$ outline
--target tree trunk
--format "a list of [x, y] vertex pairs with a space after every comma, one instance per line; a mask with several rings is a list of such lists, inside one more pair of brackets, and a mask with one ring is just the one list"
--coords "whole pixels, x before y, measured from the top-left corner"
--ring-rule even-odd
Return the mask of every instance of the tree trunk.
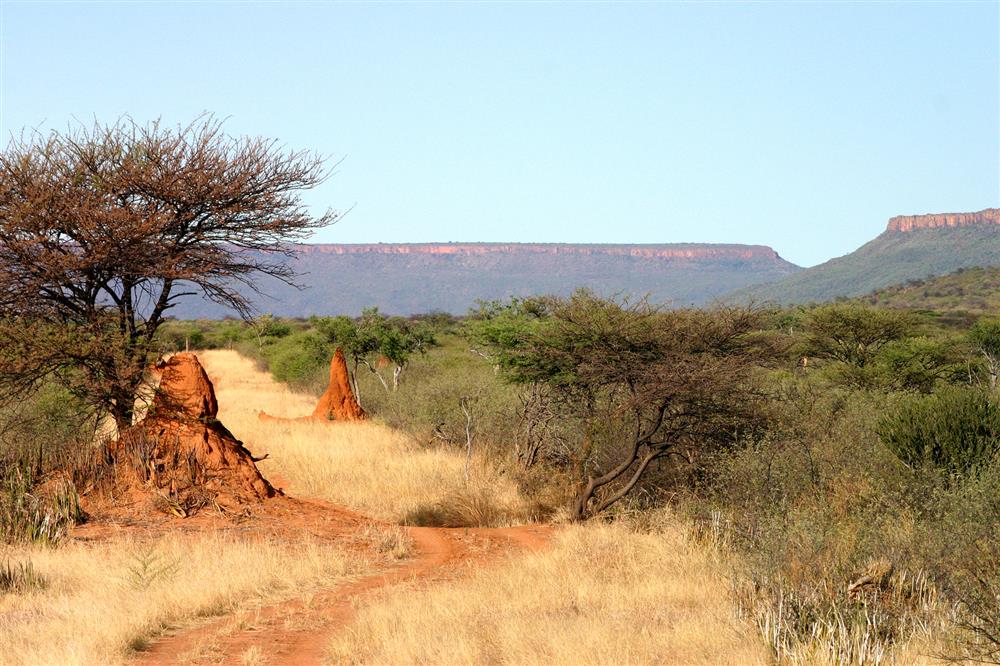
[[473, 419], [471, 410], [468, 399], [464, 397], [460, 399], [460, 406], [466, 418], [466, 456], [464, 470], [464, 480], [467, 485], [469, 481], [469, 475], [472, 452], [473, 435], [472, 431]]
[[360, 394], [357, 377], [358, 373], [359, 362], [357, 358], [355, 358], [353, 364], [353, 371], [351, 374], [351, 382], [355, 399], [359, 406], [362, 406]]
[[117, 398], [111, 410], [111, 415], [115, 422], [118, 433], [122, 433], [132, 425], [134, 414], [134, 404], [122, 398]]
[[589, 477], [586, 484], [577, 494], [570, 509], [570, 518], [572, 522], [582, 522], [588, 518], [587, 511], [588, 506], [593, 496], [596, 486], [593, 478]]

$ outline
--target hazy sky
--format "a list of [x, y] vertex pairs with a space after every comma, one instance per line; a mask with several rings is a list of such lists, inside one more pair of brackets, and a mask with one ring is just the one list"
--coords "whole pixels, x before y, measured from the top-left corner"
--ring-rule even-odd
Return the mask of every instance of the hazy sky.
[[315, 206], [354, 210], [340, 223], [319, 233], [315, 240], [329, 242], [512, 241], [650, 243], [703, 241], [769, 244], [790, 260], [807, 266], [853, 250], [882, 231], [888, 217], [897, 214], [975, 210], [1000, 205], [1000, 17], [997, 3], [414, 3], [410, 4], [195, 2], [44, 3], [0, 0], [0, 127], [4, 139], [25, 127], [64, 128], [73, 119], [110, 121], [126, 113], [141, 121], [160, 117], [174, 125], [206, 111], [226, 117], [229, 133], [263, 135], [343, 160], [335, 176], [307, 199]]

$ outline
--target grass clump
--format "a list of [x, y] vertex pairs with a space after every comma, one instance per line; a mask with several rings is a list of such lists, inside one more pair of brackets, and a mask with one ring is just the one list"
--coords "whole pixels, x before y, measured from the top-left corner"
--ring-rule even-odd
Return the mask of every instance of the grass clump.
[[411, 555], [414, 545], [413, 539], [405, 529], [396, 525], [385, 525], [376, 523], [366, 526], [357, 536], [357, 540], [378, 554], [385, 555], [397, 560], [406, 558]]
[[[474, 481], [468, 485], [452, 489], [434, 503], [413, 508], [401, 521], [406, 525], [459, 528], [464, 527], [500, 527], [535, 521], [540, 516], [531, 512], [528, 505], [512, 494], [510, 488], [493, 488], [488, 482]], [[504, 490], [508, 492], [507, 496], [503, 496]]]
[[77, 483], [85, 466], [81, 463], [90, 455], [95, 423], [69, 393], [52, 385], [44, 385], [33, 395], [17, 401], [4, 401], [0, 395], [0, 517], [0, 542], [54, 545], [64, 538], [69, 528], [85, 518], [81, 508]]
[[12, 543], [22, 542], [54, 545], [65, 537], [69, 528], [83, 518], [78, 495], [73, 484], [63, 480], [55, 480], [44, 487], [29, 466], [13, 464], [4, 469], [0, 478], [0, 540]]
[[9, 560], [0, 565], [0, 593], [24, 594], [32, 590], [46, 589], [48, 582], [46, 578], [37, 572], [30, 560], [12, 563]]

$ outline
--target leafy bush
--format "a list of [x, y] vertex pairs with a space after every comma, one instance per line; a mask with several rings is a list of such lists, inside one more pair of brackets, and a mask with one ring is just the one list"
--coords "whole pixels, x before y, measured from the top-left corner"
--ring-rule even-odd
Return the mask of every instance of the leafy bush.
[[570, 513], [574, 520], [591, 519], [639, 488], [657, 467], [670, 466], [678, 478], [696, 473], [701, 459], [715, 449], [732, 445], [736, 433], [760, 428], [759, 396], [753, 381], [757, 364], [770, 356], [756, 338], [761, 326], [760, 312], [752, 309], [662, 310], [645, 302], [605, 300], [584, 289], [567, 298], [545, 298], [536, 311], [525, 311], [526, 301], [513, 301], [507, 309], [491, 309], [483, 314], [477, 337], [486, 342], [506, 381], [527, 388], [546, 387], [555, 421], [578, 424], [578, 436], [567, 442], [580, 485]]
[[969, 331], [969, 340], [981, 354], [985, 362], [989, 378], [990, 389], [996, 389], [1000, 372], [1000, 320], [980, 319]]
[[263, 355], [267, 360], [269, 368], [275, 379], [301, 388], [317, 381], [322, 384], [334, 349], [318, 334], [311, 332], [298, 332], [280, 338], [273, 344], [264, 348]]
[[907, 465], [912, 468], [928, 465], [953, 473], [962, 473], [991, 461], [1000, 445], [1000, 408], [983, 392], [973, 388], [947, 387], [930, 396], [912, 398], [904, 403], [893, 413], [879, 421], [877, 431], [882, 442]]

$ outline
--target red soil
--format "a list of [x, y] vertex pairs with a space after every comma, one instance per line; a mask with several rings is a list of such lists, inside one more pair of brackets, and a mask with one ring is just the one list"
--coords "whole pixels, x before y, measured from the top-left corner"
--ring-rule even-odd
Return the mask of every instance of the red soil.
[[89, 522], [73, 529], [72, 537], [83, 542], [122, 538], [123, 532], [140, 541], [170, 534], [196, 535], [219, 531], [250, 540], [273, 539], [293, 543], [306, 539], [332, 541], [346, 550], [360, 551], [376, 572], [344, 585], [321, 590], [303, 597], [210, 619], [195, 620], [156, 640], [148, 649], [136, 655], [137, 664], [158, 665], [186, 663], [242, 664], [245, 652], [254, 647], [267, 664], [319, 664], [332, 636], [352, 622], [356, 604], [375, 590], [398, 584], [428, 585], [452, 580], [489, 564], [491, 560], [510, 552], [539, 549], [547, 543], [552, 528], [543, 525], [490, 529], [403, 527], [413, 540], [411, 558], [400, 562], [375, 551], [365, 535], [372, 526], [389, 527], [353, 512], [322, 501], [289, 497], [262, 478], [249, 451], [216, 420], [218, 406], [212, 385], [194, 354], [178, 354], [163, 365], [161, 387], [146, 419], [127, 431], [118, 445], [120, 450], [130, 445], [132, 437], [155, 437], [161, 444], [153, 457], [162, 482], [179, 480], [162, 469], [161, 457], [191, 455], [205, 468], [205, 484], [219, 490], [219, 494], [246, 499], [273, 498], [256, 504], [253, 511], [203, 511], [183, 519], [157, 512], [94, 514]]
[[[320, 591], [309, 596], [262, 607], [247, 613], [226, 616], [203, 624], [180, 629], [157, 640], [149, 649], [138, 655], [137, 663], [146, 666], [163, 666], [202, 660], [214, 664], [241, 664], [241, 654], [254, 647], [268, 664], [320, 664], [331, 637], [348, 626], [354, 617], [357, 603], [378, 589], [405, 583], [426, 585], [454, 580], [504, 554], [523, 549], [538, 550], [547, 543], [551, 529], [545, 526], [525, 526], [512, 528], [479, 529], [413, 527], [406, 529], [413, 541], [413, 559], [389, 564], [377, 572], [341, 586]], [[378, 523], [342, 508], [314, 500], [305, 501], [288, 499], [273, 504], [296, 503], [295, 514], [284, 515], [282, 530], [286, 532], [308, 528], [316, 538], [318, 525], [323, 536], [340, 541], [347, 547], [359, 543], [357, 536], [365, 527]]]

